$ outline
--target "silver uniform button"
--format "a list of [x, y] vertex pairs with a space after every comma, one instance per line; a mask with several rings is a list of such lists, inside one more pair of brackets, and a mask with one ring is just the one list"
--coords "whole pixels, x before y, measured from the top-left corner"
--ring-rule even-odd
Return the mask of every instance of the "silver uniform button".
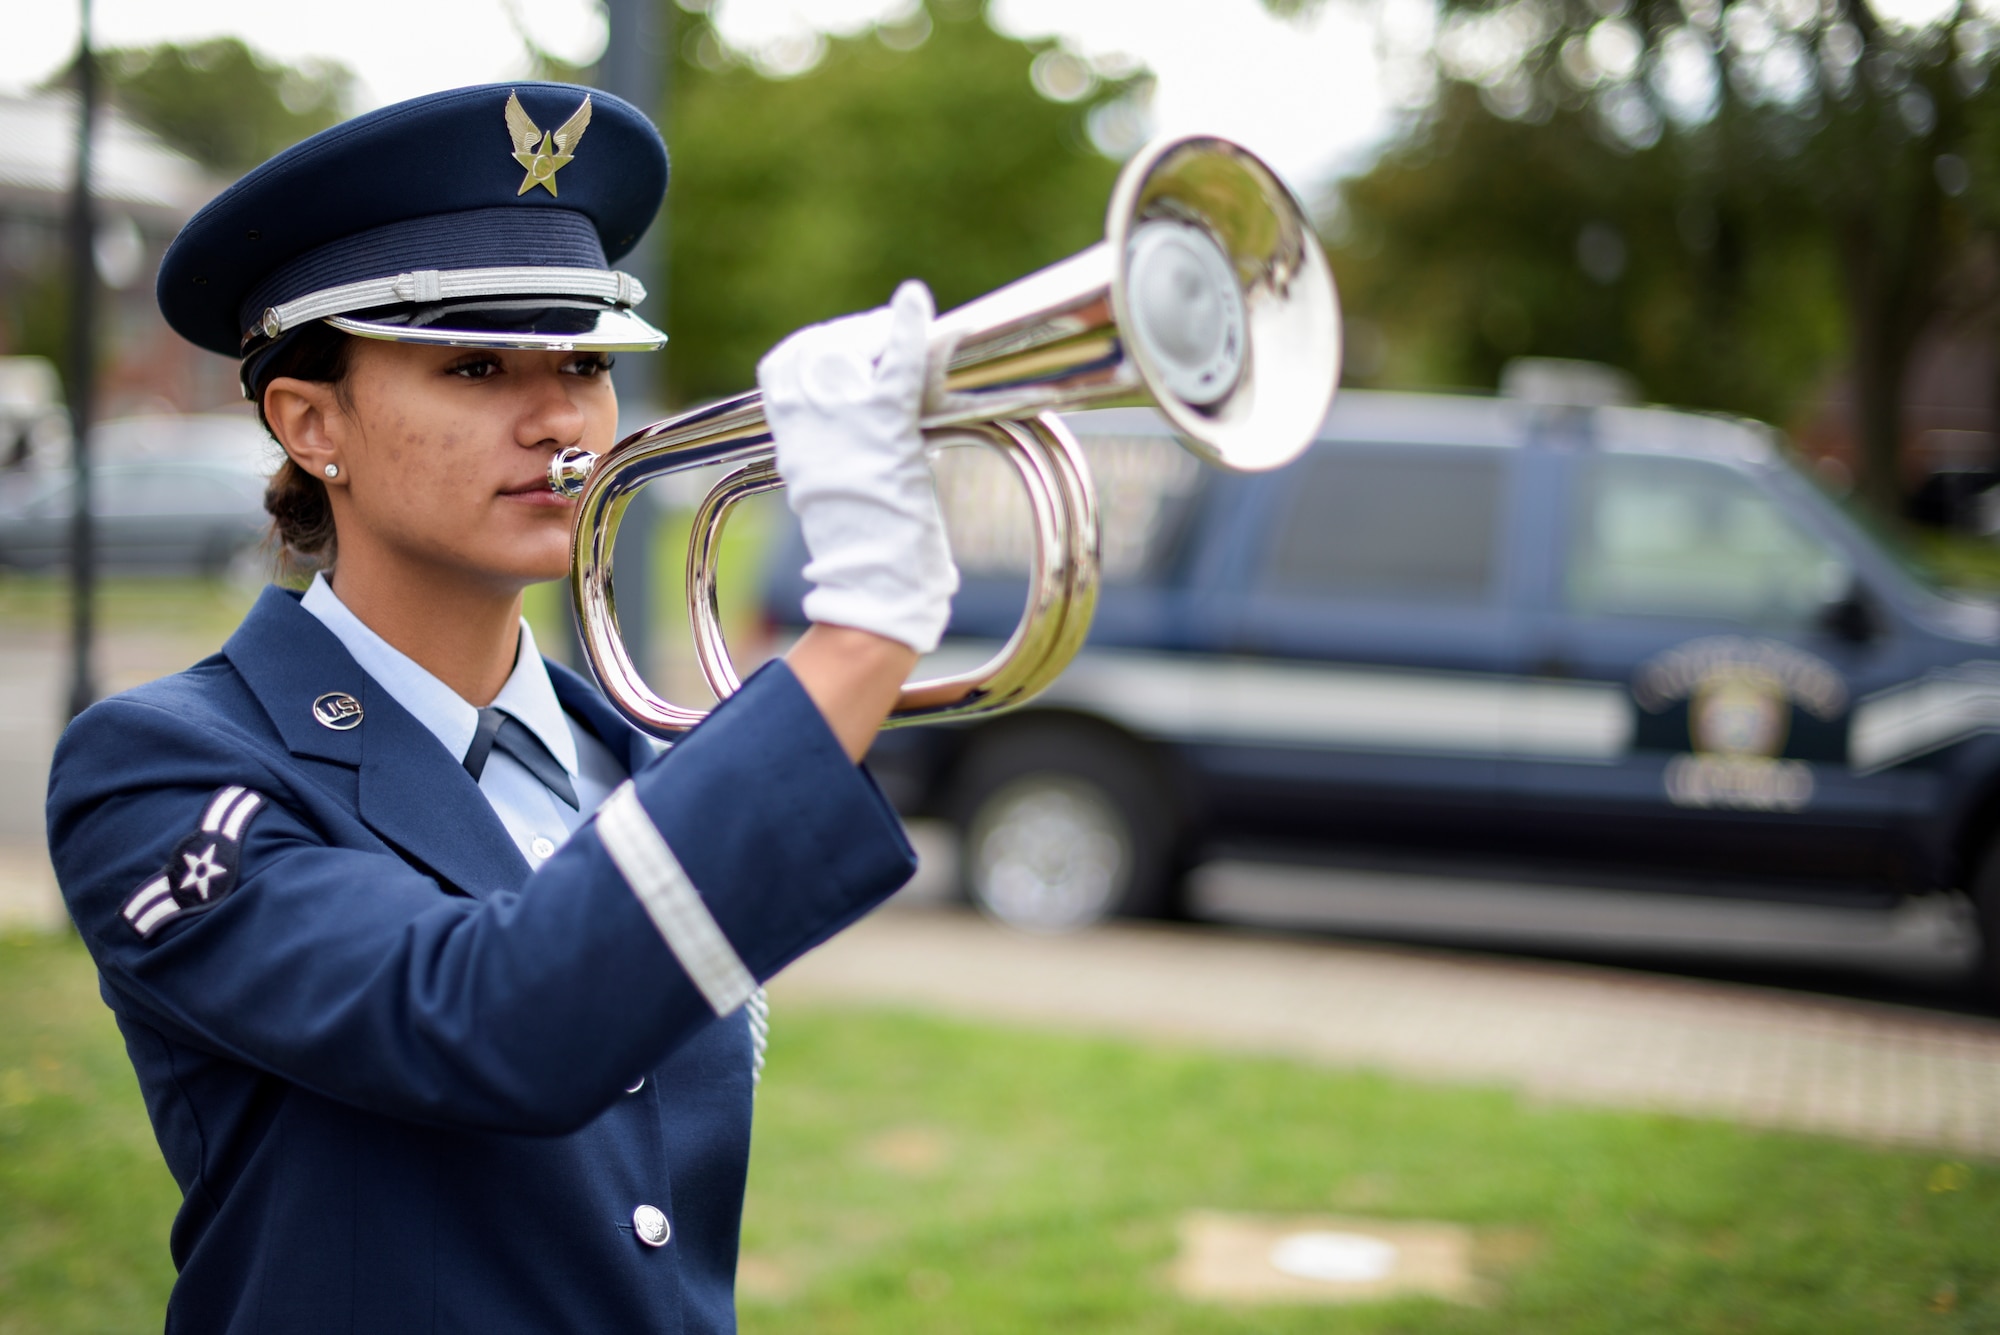
[[534, 857], [540, 860], [544, 860], [551, 856], [555, 850], [556, 846], [553, 841], [545, 836], [536, 836], [531, 840], [530, 850]]
[[665, 1214], [653, 1205], [643, 1204], [636, 1208], [633, 1214], [633, 1224], [639, 1239], [647, 1245], [657, 1247], [664, 1245], [671, 1235], [671, 1229]]
[[637, 1094], [644, 1086], [646, 1082], [646, 1077], [642, 1075], [636, 1079], [634, 1083], [628, 1086], [625, 1091], [628, 1094]]

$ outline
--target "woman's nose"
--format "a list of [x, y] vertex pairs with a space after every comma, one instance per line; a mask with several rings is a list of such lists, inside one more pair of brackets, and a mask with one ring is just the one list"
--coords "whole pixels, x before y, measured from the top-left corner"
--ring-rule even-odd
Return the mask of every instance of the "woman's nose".
[[586, 415], [573, 394], [565, 376], [558, 371], [531, 377], [529, 397], [517, 424], [517, 443], [530, 448], [552, 445], [561, 448], [578, 444], [585, 428]]

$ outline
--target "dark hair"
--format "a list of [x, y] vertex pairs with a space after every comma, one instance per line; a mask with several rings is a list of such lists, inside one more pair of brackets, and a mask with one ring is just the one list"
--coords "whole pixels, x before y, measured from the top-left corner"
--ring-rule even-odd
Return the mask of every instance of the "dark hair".
[[[271, 519], [271, 536], [281, 577], [298, 578], [333, 566], [337, 550], [336, 533], [325, 483], [286, 456], [267, 485], [263, 504]], [[258, 418], [275, 442], [277, 438], [264, 411], [264, 390], [271, 380], [281, 376], [332, 384], [345, 404], [344, 383], [351, 358], [353, 337], [317, 321], [298, 330], [257, 367], [254, 393]]]

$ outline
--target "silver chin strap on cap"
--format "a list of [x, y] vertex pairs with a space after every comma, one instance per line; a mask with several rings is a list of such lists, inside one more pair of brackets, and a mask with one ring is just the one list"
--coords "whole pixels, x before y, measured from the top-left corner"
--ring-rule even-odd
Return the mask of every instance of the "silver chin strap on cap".
[[[652, 351], [665, 346], [668, 336], [632, 311], [647, 293], [641, 282], [623, 271], [559, 266], [506, 266], [463, 270], [418, 270], [321, 289], [270, 307], [243, 336], [240, 379], [246, 399], [255, 401], [262, 368], [278, 345], [295, 332], [318, 321], [359, 338], [469, 348], [511, 348], [552, 351]], [[403, 318], [360, 319], [357, 313], [399, 308]], [[433, 308], [421, 322], [413, 317], [427, 307]], [[549, 321], [551, 312], [568, 317]]]
[[243, 345], [247, 355], [258, 339], [273, 340], [304, 324], [354, 312], [399, 304], [421, 304], [481, 297], [538, 296], [599, 299], [626, 311], [643, 301], [646, 289], [636, 278], [621, 271], [549, 266], [507, 266], [467, 270], [420, 270], [323, 289], [266, 309], [257, 324], [244, 332]]

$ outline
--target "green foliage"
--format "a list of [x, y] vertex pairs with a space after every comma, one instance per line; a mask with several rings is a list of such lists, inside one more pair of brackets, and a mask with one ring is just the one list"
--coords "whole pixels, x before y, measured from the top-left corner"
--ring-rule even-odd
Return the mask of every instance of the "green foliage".
[[[2000, 1269], [1989, 1246], [2000, 1186], [1993, 1167], [1682, 1119], [1559, 1107], [1499, 1092], [901, 1015], [792, 1007], [780, 995], [758, 1108], [740, 1290], [745, 1332], [891, 1335], [934, 1331], [1429, 1332], [1450, 1335], [1756, 1331], [1807, 1334], [1991, 1330], [2000, 1319]], [[156, 1329], [172, 1276], [164, 1242], [178, 1196], [158, 1157], [122, 1046], [83, 949], [69, 936], [0, 938], [0, 1211], [0, 1335]], [[1180, 1213], [1194, 1209], [1450, 1220], [1470, 1226], [1490, 1299], [1477, 1307], [1410, 1299], [1342, 1308], [1237, 1308], [1178, 1300], [1165, 1284]]]
[[105, 84], [112, 99], [128, 114], [190, 157], [225, 175], [240, 174], [287, 147], [347, 116], [353, 80], [351, 72], [335, 61], [311, 60], [294, 67], [258, 55], [233, 36], [187, 45], [169, 44], [100, 53]]
[[1845, 328], [1838, 292], [1838, 262], [1826, 237], [1801, 224], [1775, 246], [1754, 206], [1719, 190], [1690, 144], [1669, 138], [1641, 151], [1607, 143], [1581, 110], [1557, 110], [1539, 124], [1491, 116], [1467, 87], [1449, 87], [1420, 139], [1398, 147], [1345, 189], [1330, 244], [1348, 315], [1365, 340], [1379, 335], [1382, 356], [1371, 366], [1364, 343], [1357, 380], [1369, 384], [1493, 388], [1507, 359], [1527, 354], [1600, 360], [1631, 370], [1648, 398], [1786, 421], [1842, 351]]
[[[1348, 192], [1356, 240], [1347, 244], [1358, 299], [1411, 349], [1391, 349], [1397, 374], [1486, 380], [1505, 352], [1570, 353], [1621, 362], [1656, 396], [1784, 418], [1810, 384], [1844, 361], [1857, 398], [1862, 490], [1880, 509], [1894, 509], [1905, 378], [1918, 338], [1939, 325], [1989, 323], [2000, 310], [2000, 283], [1990, 257], [2000, 240], [2000, 183], [1991, 170], [2000, 141], [2000, 22], [1968, 2], [1921, 28], [1884, 21], [1865, 0], [1452, 0], [1433, 54], [1441, 91], [1398, 149]], [[1594, 221], [1623, 245], [1629, 264], [1592, 287], [1582, 279], [1582, 229]], [[1426, 312], [1391, 310], [1390, 293], [1411, 287], [1454, 296]], [[1429, 253], [1399, 239], [1405, 228], [1432, 239], [1454, 214], [1461, 234]], [[1379, 263], [1352, 249], [1373, 237], [1384, 247]]]
[[796, 79], [772, 79], [729, 57], [702, 16], [683, 17], [669, 131], [673, 154], [667, 368], [671, 398], [681, 403], [751, 388], [757, 359], [795, 327], [883, 303], [906, 276], [927, 280], [943, 310], [1101, 239], [1103, 213], [1117, 167], [1089, 146], [1082, 129], [1089, 107], [1121, 93], [1116, 85], [1101, 87], [1092, 100], [1066, 106], [1040, 98], [1028, 81], [1035, 48], [997, 35], [974, 8], [932, 5], [930, 37], [912, 50], [898, 50], [872, 34], [831, 42], [824, 60]]
[[[656, 228], [652, 239], [670, 255], [660, 300], [674, 341], [664, 356], [672, 401], [686, 402], [749, 389], [758, 357], [793, 328], [885, 302], [898, 280], [923, 277], [945, 309], [1099, 240], [1115, 165], [1089, 146], [1083, 125], [1090, 109], [1127, 91], [1116, 81], [1097, 84], [1090, 98], [1067, 105], [1045, 100], [1028, 81], [1037, 47], [999, 36], [968, 0], [937, 0], [927, 14], [887, 32], [830, 41], [824, 60], [797, 78], [771, 79], [723, 47], [706, 18], [663, 3], [660, 18], [674, 33], [671, 113], [661, 117], [672, 145], [671, 228]], [[284, 66], [226, 38], [102, 54], [107, 86], [119, 105], [174, 145], [224, 174], [240, 172], [345, 115], [352, 75], [333, 63]], [[532, 49], [527, 53], [543, 77], [587, 75]]]
[[0, 293], [0, 354], [44, 356], [63, 366], [68, 355], [69, 305], [68, 276], [62, 264], [47, 264], [19, 274]]

